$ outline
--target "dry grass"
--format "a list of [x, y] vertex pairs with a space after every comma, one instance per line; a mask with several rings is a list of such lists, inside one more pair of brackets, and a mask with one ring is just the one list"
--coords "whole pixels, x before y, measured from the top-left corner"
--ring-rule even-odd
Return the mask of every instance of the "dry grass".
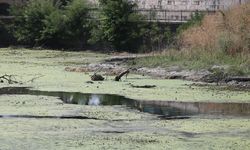
[[136, 66], [157, 67], [159, 66], [167, 68], [171, 66], [180, 66], [181, 68], [192, 69], [208, 69], [215, 65], [220, 65], [228, 67], [228, 73], [235, 75], [250, 75], [250, 3], [235, 7], [229, 10], [223, 12], [219, 12], [213, 15], [209, 15], [205, 16], [200, 25], [195, 25], [182, 32], [178, 40], [181, 45], [181, 50], [168, 50], [161, 52], [156, 52], [151, 54], [151, 56], [143, 58], [139, 58], [130, 63]]
[[250, 3], [235, 7], [227, 11], [223, 12], [219, 12], [214, 15], [209, 15], [205, 17], [200, 26], [195, 26], [183, 32], [181, 36], [182, 46], [185, 50], [186, 49], [190, 51], [193, 50], [197, 50], [197, 49], [205, 51], [209, 53], [213, 53], [216, 51], [221, 50], [227, 54], [234, 55], [238, 53], [242, 53], [246, 54], [250, 53]]

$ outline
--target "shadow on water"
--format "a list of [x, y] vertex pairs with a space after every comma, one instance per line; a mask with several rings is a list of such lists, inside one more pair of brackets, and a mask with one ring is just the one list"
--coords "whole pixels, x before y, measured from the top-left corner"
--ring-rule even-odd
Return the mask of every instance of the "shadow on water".
[[135, 100], [124, 97], [123, 96], [106, 94], [88, 94], [76, 92], [65, 92], [43, 91], [34, 90], [24, 87], [7, 87], [5, 88], [0, 88], [0, 95], [6, 94], [25, 95], [49, 96], [58, 97], [65, 103], [69, 104], [88, 105], [94, 105], [98, 106], [101, 105], [105, 106], [106, 105], [110, 106], [115, 105], [120, 105], [139, 110], [139, 111], [158, 115], [165, 119], [186, 119], [190, 116], [204, 114], [221, 115], [244, 116], [250, 116], [250, 103], [221, 103], [199, 102], [187, 102], [165, 101], [147, 101]]

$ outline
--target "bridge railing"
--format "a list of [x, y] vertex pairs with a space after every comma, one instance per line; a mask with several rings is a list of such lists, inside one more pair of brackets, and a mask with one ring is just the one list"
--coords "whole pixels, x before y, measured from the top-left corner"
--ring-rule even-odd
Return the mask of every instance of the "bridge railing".
[[145, 21], [154, 22], [158, 22], [175, 23], [182, 23], [186, 22], [191, 19], [192, 15], [193, 15], [198, 12], [198, 13], [209, 14], [213, 14], [217, 11], [205, 10], [200, 11], [192, 10], [176, 10], [158, 9], [137, 9], [136, 12], [145, 16]]
[[[143, 21], [152, 22], [156, 22], [175, 23], [184, 23], [191, 19], [192, 15], [193, 15], [198, 12], [198, 13], [209, 14], [213, 14], [217, 11], [211, 10], [177, 10], [159, 9], [137, 9], [135, 10], [138, 14], [142, 14], [144, 17], [143, 16]], [[90, 10], [90, 18], [93, 19], [100, 19], [99, 9], [95, 8], [91, 9]]]

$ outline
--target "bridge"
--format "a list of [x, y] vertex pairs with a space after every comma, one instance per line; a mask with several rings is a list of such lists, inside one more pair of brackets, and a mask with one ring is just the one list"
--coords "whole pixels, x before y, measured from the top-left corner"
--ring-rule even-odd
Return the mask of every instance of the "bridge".
[[[192, 17], [195, 13], [208, 14], [213, 14], [217, 12], [218, 11], [206, 10], [207, 11], [202, 10], [198, 11], [199, 10], [177, 10], [159, 9], [136, 9], [135, 12], [142, 15], [143, 16], [142, 21], [151, 22], [157, 22], [171, 24], [180, 24], [188, 22]], [[90, 10], [90, 15], [89, 19], [100, 20], [101, 16], [100, 18], [99, 9], [97, 8], [93, 8], [91, 9]]]
[[204, 10], [197, 11], [199, 10], [177, 10], [159, 9], [136, 9], [137, 13], [141, 14], [146, 17], [143, 18], [145, 18], [144, 21], [151, 22], [157, 22], [173, 24], [181, 24], [186, 22], [192, 18], [192, 17], [195, 13], [208, 14], [212, 14], [216, 13], [216, 11], [208, 10], [204, 11]]

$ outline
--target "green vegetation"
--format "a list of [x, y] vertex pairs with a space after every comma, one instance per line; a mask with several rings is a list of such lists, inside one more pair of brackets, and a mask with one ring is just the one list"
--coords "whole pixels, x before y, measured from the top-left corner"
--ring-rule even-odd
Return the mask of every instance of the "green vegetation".
[[179, 34], [177, 39], [178, 41], [176, 47], [180, 50], [173, 49], [164, 51], [148, 57], [144, 58], [139, 58], [129, 63], [131, 65], [142, 67], [144, 66], [149, 67], [161, 67], [166, 68], [170, 67], [174, 65], [184, 69], [196, 69], [194, 70], [208, 69], [215, 65], [227, 68], [225, 71], [230, 75], [250, 75], [250, 55], [249, 51], [250, 49], [249, 45], [250, 45], [249, 35], [250, 29], [250, 17], [249, 13], [247, 13], [250, 9], [250, 5], [248, 2], [247, 4], [239, 6], [227, 11], [223, 12], [219, 12], [213, 15], [208, 15], [204, 16], [200, 14], [194, 15], [192, 20], [187, 23], [182, 25], [178, 30]]
[[[206, 150], [217, 149], [248, 149], [250, 145], [250, 116], [216, 115], [198, 115], [192, 116], [188, 119], [181, 119], [169, 120], [159, 119], [157, 115], [153, 115], [123, 106], [92, 106], [69, 104], [63, 103], [59, 98], [50, 96], [16, 95], [1, 94], [0, 99], [0, 149], [7, 150], [38, 149], [78, 150], [87, 149], [164, 149], [202, 149]], [[20, 48], [0, 48], [0, 76], [6, 74], [12, 75], [20, 84], [16, 83], [10, 84], [5, 81], [0, 81], [0, 88], [7, 87], [30, 87], [35, 90], [48, 91], [57, 91], [74, 92], [77, 98], [79, 93], [115, 94], [138, 100], [142, 100], [162, 105], [161, 101], [190, 102], [243, 103], [238, 107], [227, 107], [233, 112], [243, 110], [250, 101], [250, 89], [234, 89], [223, 85], [196, 83], [191, 81], [156, 79], [149, 76], [130, 74], [119, 82], [114, 82], [114, 76], [108, 74], [113, 71], [102, 72], [102, 65], [112, 68], [116, 61], [105, 65], [112, 55], [100, 53], [75, 51], [39, 50]], [[161, 27], [158, 23], [144, 23], [140, 21], [142, 16], [134, 13], [135, 5], [125, 0], [101, 0], [101, 17], [96, 22], [90, 19], [89, 5], [86, 0], [30, 0], [27, 5], [22, 8], [12, 9], [12, 14], [16, 16], [13, 26], [9, 28], [20, 43], [32, 46], [73, 48], [78, 47], [83, 48], [89, 44], [107, 46], [119, 51], [125, 50], [132, 52], [155, 50], [160, 50], [176, 42], [168, 26]], [[173, 69], [204, 69], [209, 70], [217, 76], [224, 76], [225, 73], [233, 75], [243, 75], [250, 74], [249, 36], [250, 30], [250, 19], [249, 14], [250, 4], [215, 16], [194, 16], [192, 21], [182, 26], [179, 30], [178, 38], [180, 46], [178, 50], [174, 49], [153, 53], [147, 57], [138, 58], [129, 62], [131, 66], [146, 67], [161, 67]], [[89, 72], [87, 65], [96, 69], [101, 68], [98, 73], [105, 77], [104, 81], [89, 83], [93, 72]], [[199, 103], [193, 105], [187, 105], [183, 108], [176, 106], [187, 111], [191, 109], [202, 112], [198, 107]], [[36, 118], [9, 118], [13, 115], [33, 116]], [[56, 118], [52, 116], [70, 116], [74, 118]], [[118, 74], [121, 70], [115, 71], [119, 67], [124, 67], [119, 65], [113, 73]], [[155, 88], [138, 88], [147, 85]], [[74, 95], [70, 95], [70, 99], [75, 99]], [[79, 119], [82, 117], [88, 117], [88, 119]], [[0, 29], [0, 33], [6, 32]], [[151, 112], [155, 110], [148, 108]], [[170, 115], [175, 110], [171, 110]]]
[[193, 70], [209, 69], [215, 65], [221, 66], [226, 68], [226, 70], [225, 71], [231, 75], [245, 75], [250, 74], [250, 61], [248, 55], [244, 56], [240, 54], [234, 56], [226, 55], [222, 52], [214, 53], [209, 53], [202, 51], [197, 50], [191, 51], [183, 51], [170, 50], [159, 53], [157, 53], [152, 56], [145, 57], [141, 58], [137, 58], [134, 60], [128, 62], [128, 65], [135, 67], [147, 67], [151, 68], [160, 67], [168, 69], [169, 67], [174, 66], [178, 66], [183, 69], [195, 69]]
[[179, 34], [184, 31], [187, 30], [187, 29], [192, 27], [201, 25], [203, 19], [205, 15], [201, 13], [197, 12], [194, 12], [196, 13], [192, 15], [190, 20], [187, 22], [178, 27], [177, 32]]
[[15, 17], [13, 26], [10, 28], [13, 34], [19, 42], [33, 46], [48, 46], [55, 47], [59, 46], [64, 47], [78, 47], [74, 45], [80, 44], [80, 47], [83, 47], [83, 43], [87, 41], [88, 33], [87, 27], [88, 25], [87, 17], [88, 13], [87, 8], [87, 4], [86, 0], [74, 0], [70, 2], [65, 5], [59, 1], [49, 0], [39, 1], [41, 0], [30, 0], [28, 4], [21, 8], [15, 7], [12, 8], [11, 15], [17, 16]]
[[[48, 50], [41, 51], [22, 49], [0, 49], [0, 68], [1, 66], [0, 74], [12, 74], [17, 75], [16, 79], [24, 82], [25, 84], [19, 86], [33, 87], [35, 89], [46, 91], [67, 91], [89, 93], [116, 94], [125, 96], [130, 98], [146, 100], [183, 101], [195, 101], [232, 102], [249, 102], [249, 92], [223, 90], [210, 88], [211, 87], [200, 87], [192, 86], [193, 82], [188, 81], [176, 80], [154, 79], [147, 76], [133, 75], [129, 75], [127, 79], [123, 78], [121, 82], [113, 82], [114, 76], [104, 76], [106, 80], [102, 82], [98, 82], [91, 84], [85, 83], [90, 80], [91, 73], [87, 71], [79, 72], [69, 72], [65, 71], [65, 67], [76, 66], [81, 67], [85, 64], [92, 63], [100, 63], [103, 59], [108, 57], [107, 55], [91, 53], [81, 52], [48, 51]], [[147, 89], [143, 88], [132, 88], [130, 84], [141, 86], [146, 85], [156, 85], [156, 88]], [[33, 82], [26, 82], [37, 76], [42, 76]], [[6, 83], [4, 84], [0, 84], [0, 86], [10, 86]], [[189, 85], [192, 85], [191, 89]]]
[[163, 48], [170, 43], [172, 39], [172, 34], [168, 26], [161, 26], [157, 23], [147, 23], [142, 21], [145, 16], [136, 13], [135, 9], [137, 8], [136, 4], [128, 1], [120, 0], [100, 0], [101, 7], [100, 15], [101, 13], [100, 23], [95, 26], [92, 31], [92, 36], [90, 40], [93, 43], [97, 43], [99, 42], [110, 47], [115, 50], [124, 51], [135, 52], [139, 52], [137, 51], [143, 52], [155, 50], [159, 50]]
[[160, 51], [165, 48], [171, 47], [172, 44], [174, 40], [174, 33], [169, 29], [171, 28], [167, 25], [161, 26], [160, 23], [148, 23], [146, 24], [145, 24], [143, 29], [142, 30], [143, 35], [142, 38], [143, 43], [141, 47], [140, 48], [140, 52], [141, 52]]
[[[0, 118], [0, 131], [1, 135], [0, 140], [0, 147], [5, 150], [14, 149], [56, 149], [60, 150], [67, 149], [132, 149], [136, 147], [136, 149], [200, 149], [248, 149], [250, 142], [248, 137], [250, 124], [249, 118], [233, 117], [223, 118], [217, 117], [202, 119], [198, 116], [190, 119], [178, 120], [162, 120], [152, 115], [125, 108], [121, 106], [91, 106], [64, 104], [56, 97], [42, 96], [18, 95], [0, 95], [0, 115], [23, 115], [46, 116], [60, 116], [64, 115], [77, 116], [86, 116], [98, 119], [58, 119]], [[0, 83], [0, 87], [16, 86], [29, 87], [40, 90], [47, 91], [58, 91], [92, 93], [101, 93], [118, 94], [137, 99], [150, 100], [164, 100], [208, 102], [208, 101], [221, 102], [249, 102], [250, 93], [246, 91], [233, 91], [207, 88], [207, 86], [203, 87], [192, 86], [193, 82], [178, 80], [171, 80], [153, 79], [149, 77], [136, 75], [129, 75], [127, 79], [124, 79], [120, 82], [113, 82], [114, 76], [108, 76], [106, 81], [90, 84], [86, 83], [90, 78], [91, 73], [85, 72], [69, 72], [65, 71], [65, 67], [72, 66], [82, 66], [89, 63], [97, 63], [108, 57], [107, 55], [89, 52], [71, 52], [51, 50], [42, 50], [42, 51], [23, 49], [0, 49], [0, 74], [11, 74], [15, 75], [16, 79], [24, 82], [23, 84], [14, 84]], [[130, 83], [137, 85], [156, 85], [156, 88], [151, 89], [131, 88]], [[34, 81], [26, 82], [32, 79]]]
[[[106, 42], [115, 49], [122, 50], [133, 50], [139, 47], [138, 41], [139, 41], [141, 36], [142, 36], [140, 32], [141, 26], [139, 22], [141, 16], [136, 13], [135, 10], [136, 6], [135, 3], [130, 2], [122, 0], [100, 0], [101, 12], [100, 25], [98, 25], [97, 29], [93, 31], [94, 33], [92, 38], [96, 41], [99, 41]], [[100, 34], [95, 34], [98, 33]]]
[[27, 45], [32, 47], [34, 46], [54, 48], [76, 48], [83, 49], [87, 47], [90, 47], [103, 49], [103, 47], [109, 47], [109, 50], [121, 51], [138, 52], [138, 51], [143, 52], [154, 50], [161, 50], [170, 44], [173, 38], [169, 26], [161, 26], [157, 23], [148, 23], [143, 21], [144, 16], [135, 12], [137, 7], [135, 3], [127, 0], [100, 0], [100, 8], [95, 8], [86, 0], [72, 0], [68, 1], [56, 0], [47, 0], [43, 1], [35, 0], [31, 0], [24, 7], [17, 6], [13, 6], [10, 12], [15, 18], [11, 26], [8, 27], [9, 31], [15, 37], [19, 44]]

